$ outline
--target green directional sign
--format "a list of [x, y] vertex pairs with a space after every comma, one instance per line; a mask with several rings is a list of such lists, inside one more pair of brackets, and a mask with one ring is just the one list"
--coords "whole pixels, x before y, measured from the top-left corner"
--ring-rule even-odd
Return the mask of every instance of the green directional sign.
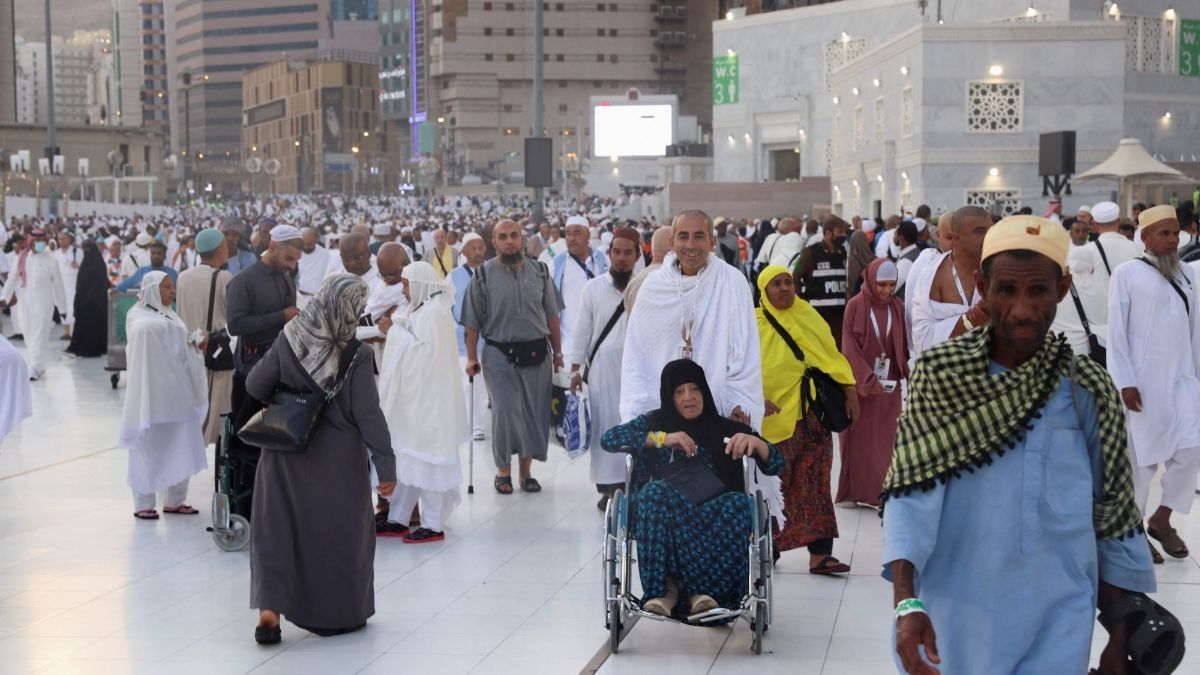
[[734, 104], [739, 102], [740, 93], [739, 80], [739, 63], [737, 54], [714, 57], [713, 62], [713, 105]]
[[1200, 20], [1183, 20], [1180, 25], [1179, 36], [1179, 74], [1183, 76], [1200, 76]]

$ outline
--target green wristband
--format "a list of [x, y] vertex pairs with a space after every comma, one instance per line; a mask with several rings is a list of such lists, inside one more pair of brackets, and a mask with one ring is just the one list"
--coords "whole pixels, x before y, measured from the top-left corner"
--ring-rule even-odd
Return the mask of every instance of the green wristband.
[[914, 613], [927, 613], [924, 604], [918, 598], [910, 598], [901, 601], [896, 607], [895, 614], [897, 619], [906, 615]]

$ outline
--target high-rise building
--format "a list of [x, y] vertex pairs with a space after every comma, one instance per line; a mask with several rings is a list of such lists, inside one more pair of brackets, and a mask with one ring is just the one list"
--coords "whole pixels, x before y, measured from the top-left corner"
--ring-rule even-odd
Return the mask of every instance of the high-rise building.
[[143, 86], [141, 96], [143, 125], [149, 127], [166, 127], [169, 123], [169, 95], [163, 0], [141, 0], [139, 4], [142, 20], [141, 38], [143, 59]]
[[[240, 157], [242, 134], [242, 74], [261, 65], [283, 59], [307, 59], [317, 54], [322, 38], [332, 37], [333, 21], [331, 0], [206, 0], [202, 2], [178, 2], [172, 9], [168, 32], [172, 33], [173, 71], [169, 84], [175, 119], [189, 121], [190, 143], [195, 154], [204, 153], [211, 157]], [[189, 92], [184, 96], [182, 81], [185, 74], [190, 77]], [[191, 109], [185, 116], [183, 105]]]
[[[114, 96], [112, 45], [108, 31], [77, 31], [71, 38], [53, 37], [53, 56], [56, 121], [63, 126], [102, 125], [113, 123], [109, 116]], [[46, 46], [44, 42], [26, 42], [17, 37], [16, 122], [28, 124], [45, 124], [48, 118], [46, 64]]]
[[[533, 13], [532, 2], [469, 2], [465, 0], [379, 0], [381, 103], [390, 133], [398, 138], [398, 160], [412, 167], [431, 158], [441, 164], [442, 180], [453, 183], [470, 174], [487, 179], [508, 178], [521, 170], [522, 139], [532, 134]], [[682, 0], [658, 2], [544, 2], [544, 133], [554, 139], [556, 162], [576, 166], [590, 144], [590, 96], [619, 95], [634, 87], [647, 94], [676, 94], [680, 100], [680, 114], [697, 116], [705, 128], [711, 119], [711, 20], [717, 16], [717, 6], [694, 11]]]
[[0, 0], [0, 124], [16, 122], [16, 107], [17, 103], [16, 78], [15, 25], [14, 0]]
[[145, 58], [143, 43], [143, 21], [140, 0], [112, 0], [113, 14], [112, 36], [115, 74], [115, 95], [109, 123], [115, 126], [141, 127], [143, 122], [143, 90], [145, 86]]

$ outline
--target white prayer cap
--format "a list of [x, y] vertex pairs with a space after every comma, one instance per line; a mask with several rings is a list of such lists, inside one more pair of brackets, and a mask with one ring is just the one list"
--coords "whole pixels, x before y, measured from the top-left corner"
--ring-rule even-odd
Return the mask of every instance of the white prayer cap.
[[883, 262], [876, 271], [876, 282], [894, 282], [898, 280], [898, 269], [894, 262], [885, 258]]
[[373, 231], [373, 235], [378, 236], [387, 236], [392, 233], [391, 226], [387, 224], [381, 224], [374, 225]]
[[142, 247], [146, 247], [150, 245], [153, 241], [153, 237], [146, 232], [142, 232], [136, 236], [136, 242], [137, 246]]
[[478, 233], [474, 232], [470, 232], [462, 238], [461, 242], [464, 246], [469, 243], [475, 241], [483, 241], [483, 239]]
[[868, 234], [876, 230], [877, 225], [874, 219], [868, 218], [863, 221], [862, 231]]
[[928, 224], [926, 220], [922, 218], [914, 218], [912, 222], [916, 227], [918, 231], [922, 231], [926, 230]]
[[567, 220], [564, 226], [568, 228], [574, 226], [581, 226], [585, 228], [590, 228], [590, 224], [587, 218], [583, 216], [570, 216]]
[[110, 236], [106, 238], [104, 242], [106, 246], [111, 246], [115, 244], [119, 245], [122, 243], [120, 238], [114, 235], [110, 235]]
[[295, 240], [301, 238], [301, 232], [295, 227], [290, 225], [283, 224], [274, 226], [270, 231], [270, 236], [272, 241], [278, 242]]
[[1083, 212], [1091, 214], [1092, 212], [1092, 207], [1087, 205], [1081, 205], [1077, 210], [1077, 212]]
[[1120, 208], [1116, 203], [1109, 201], [1104, 201], [1093, 205], [1091, 209], [1091, 213], [1095, 222], [1103, 224], [1113, 223], [1119, 220], [1120, 214]]

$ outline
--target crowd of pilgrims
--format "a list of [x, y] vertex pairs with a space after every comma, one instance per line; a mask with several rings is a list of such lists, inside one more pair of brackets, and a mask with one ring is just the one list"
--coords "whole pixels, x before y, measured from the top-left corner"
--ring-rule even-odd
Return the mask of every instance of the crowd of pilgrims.
[[[567, 396], [587, 411], [591, 427], [574, 449], [586, 452], [601, 511], [625, 480], [625, 453], [635, 454], [640, 572], [646, 610], [681, 617], [718, 606], [737, 606], [745, 562], [743, 501], [690, 502], [655, 475], [678, 458], [703, 457], [733, 493], [741, 491], [740, 457], [752, 457], [771, 505], [776, 556], [804, 547], [812, 575], [846, 574], [851, 566], [834, 556], [836, 507], [882, 509], [902, 415], [920, 379], [919, 355], [962, 335], [986, 335], [993, 315], [983, 292], [985, 238], [999, 217], [975, 207], [874, 218], [722, 218], [687, 210], [666, 223], [634, 216], [623, 201], [592, 198], [547, 202], [545, 223], [534, 223], [527, 200], [447, 197], [437, 199], [282, 196], [226, 204], [201, 203], [148, 218], [12, 219], [0, 263], [9, 339], [25, 339], [28, 380], [44, 377], [58, 336], [76, 357], [95, 357], [107, 351], [109, 295], [132, 291], [139, 299], [127, 317], [127, 390], [121, 432], [138, 519], [154, 520], [165, 514], [197, 514], [185, 501], [189, 478], [206, 467], [205, 447], [221, 438], [223, 415], [243, 424], [280, 388], [326, 392], [332, 397], [303, 453], [262, 452], [255, 481], [252, 607], [260, 608], [259, 642], [278, 642], [280, 615], [322, 636], [357, 629], [374, 611], [370, 566], [378, 536], [415, 544], [443, 541], [464, 487], [459, 447], [473, 439], [490, 444], [497, 493], [540, 492], [532, 461], [547, 460], [556, 410]], [[1200, 430], [1172, 405], [1200, 394], [1195, 273], [1200, 247], [1193, 204], [1122, 210], [1104, 201], [1065, 217], [1056, 197], [1041, 218], [1071, 239], [1062, 266], [1073, 282], [1048, 329], [1081, 357], [1106, 366], [1126, 409], [1133, 484], [1149, 538], [1127, 560], [1189, 555], [1169, 517], [1189, 511], [1200, 465]], [[1177, 262], [1141, 238], [1147, 216], [1166, 208], [1180, 226]], [[841, 393], [849, 428], [833, 430], [816, 392], [821, 378]], [[1163, 496], [1159, 510], [1146, 514], [1149, 485], [1161, 467]], [[1142, 275], [1163, 275], [1172, 285], [1149, 296]], [[841, 453], [836, 495], [831, 492], [835, 434]], [[921, 545], [893, 539], [884, 548], [910, 554]], [[232, 352], [232, 363], [216, 358], [214, 340]], [[304, 488], [318, 474], [325, 488], [315, 493]], [[329, 562], [328, 550], [342, 550], [349, 561]], [[1144, 576], [1126, 587], [1146, 588]]]

